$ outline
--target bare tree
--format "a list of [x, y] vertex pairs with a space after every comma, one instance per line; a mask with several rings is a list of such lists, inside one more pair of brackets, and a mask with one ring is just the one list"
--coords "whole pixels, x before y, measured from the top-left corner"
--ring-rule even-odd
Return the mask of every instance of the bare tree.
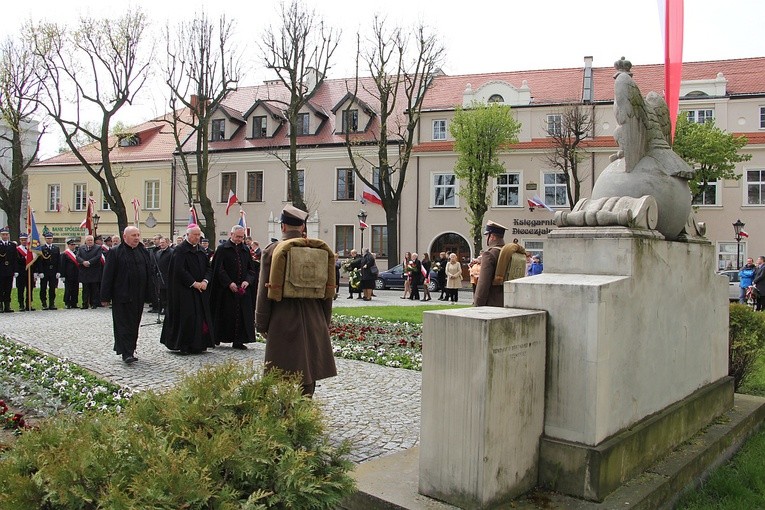
[[[229, 92], [236, 89], [241, 72], [241, 53], [233, 47], [232, 39], [234, 23], [221, 16], [216, 25], [211, 22], [206, 14], [202, 14], [192, 21], [180, 24], [173, 34], [168, 26], [166, 30], [167, 54], [165, 77], [171, 95], [169, 101], [171, 112], [167, 119], [172, 127], [179, 160], [185, 181], [186, 197], [191, 208], [195, 200], [199, 201], [204, 222], [201, 226], [207, 237], [213, 240], [216, 236], [215, 214], [207, 189], [211, 160], [209, 150], [211, 116]], [[194, 139], [194, 152], [184, 150], [184, 145]], [[191, 167], [189, 158], [195, 158], [195, 168]]]
[[546, 159], [551, 167], [557, 169], [564, 175], [569, 206], [572, 210], [580, 198], [580, 187], [585, 177], [579, 172], [579, 164], [583, 159], [585, 151], [582, 147], [582, 142], [593, 133], [595, 121], [594, 116], [588, 112], [587, 106], [576, 104], [565, 105], [560, 114], [560, 122], [557, 122], [557, 118], [547, 126], [547, 134], [552, 139], [553, 147], [546, 155]]
[[[380, 124], [376, 161], [368, 161], [357, 152], [357, 145], [347, 133], [346, 140], [347, 151], [355, 173], [362, 182], [380, 196], [386, 214], [387, 236], [387, 252], [391, 258], [399, 254], [398, 229], [398, 215], [402, 193], [416, 133], [426, 92], [434, 76], [439, 72], [444, 56], [444, 49], [435, 36], [427, 33], [422, 25], [415, 28], [412, 35], [408, 37], [400, 27], [388, 30], [383, 19], [376, 16], [373, 23], [372, 37], [364, 50], [359, 43], [359, 59], [371, 74], [371, 85], [362, 89], [374, 97], [378, 104], [372, 105], [378, 109]], [[370, 179], [364, 170], [367, 164], [377, 169], [379, 178]], [[357, 66], [354, 94], [358, 94], [362, 82], [359, 77], [359, 64]]]
[[302, 133], [303, 126], [299, 126], [299, 112], [309, 101], [312, 95], [322, 84], [330, 67], [330, 62], [338, 43], [339, 33], [325, 27], [323, 21], [317, 18], [314, 11], [309, 11], [297, 0], [292, 0], [289, 5], [282, 4], [281, 19], [282, 25], [277, 33], [272, 27], [266, 31], [260, 45], [266, 67], [275, 71], [279, 79], [289, 92], [289, 101], [272, 100], [283, 105], [289, 127], [289, 158], [282, 160], [287, 167], [289, 176], [288, 189], [294, 206], [307, 211], [304, 196], [299, 187], [297, 136]]
[[[40, 60], [42, 72], [46, 74], [40, 101], [50, 117], [60, 128], [69, 149], [90, 175], [97, 180], [111, 209], [116, 215], [120, 232], [128, 225], [126, 207], [116, 179], [120, 176], [120, 167], [112, 165], [110, 153], [116, 144], [116, 139], [110, 136], [110, 126], [115, 116], [123, 106], [131, 104], [147, 80], [153, 51], [149, 44], [146, 15], [140, 10], [130, 10], [120, 17], [99, 19], [82, 18], [74, 30], [52, 23], [44, 23], [28, 27], [35, 54]], [[88, 160], [78, 142], [83, 136], [99, 150], [101, 158], [98, 162]], [[99, 115], [99, 130], [88, 129], [84, 119], [91, 115]]]
[[[6, 212], [12, 238], [17, 240], [21, 226], [21, 213], [27, 168], [36, 160], [43, 132], [38, 131], [37, 124], [38, 103], [34, 100], [39, 94], [41, 84], [35, 57], [24, 40], [8, 38], [0, 48], [0, 115], [4, 123], [0, 132], [0, 207]], [[10, 161], [9, 165], [3, 161]]]

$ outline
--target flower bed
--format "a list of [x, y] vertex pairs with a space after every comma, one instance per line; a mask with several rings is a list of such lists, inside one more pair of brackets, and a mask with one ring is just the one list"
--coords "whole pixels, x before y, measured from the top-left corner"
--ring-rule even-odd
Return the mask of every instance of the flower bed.
[[334, 316], [330, 328], [330, 335], [335, 356], [377, 364], [389, 367], [402, 368], [421, 371], [422, 367], [422, 326], [408, 323], [393, 323], [367, 316], [358, 318], [341, 316]]

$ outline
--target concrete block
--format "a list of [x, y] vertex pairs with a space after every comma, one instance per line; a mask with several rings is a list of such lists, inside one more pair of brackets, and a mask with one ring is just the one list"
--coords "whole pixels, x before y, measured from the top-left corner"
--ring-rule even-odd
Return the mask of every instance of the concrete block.
[[546, 316], [545, 312], [491, 307], [453, 310], [424, 313], [422, 397], [419, 479], [420, 493], [466, 509], [488, 508], [528, 490], [537, 483], [538, 440], [543, 427]]

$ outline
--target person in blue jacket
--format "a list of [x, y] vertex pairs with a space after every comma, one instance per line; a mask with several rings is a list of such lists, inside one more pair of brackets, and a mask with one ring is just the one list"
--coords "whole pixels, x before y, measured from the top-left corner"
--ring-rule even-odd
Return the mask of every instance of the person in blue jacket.
[[752, 258], [748, 258], [746, 265], [741, 268], [739, 272], [740, 292], [739, 303], [744, 304], [746, 303], [746, 291], [748, 287], [752, 285], [756, 267]]
[[541, 274], [543, 271], [543, 265], [538, 255], [533, 255], [531, 264], [528, 270], [527, 276], [531, 276]]

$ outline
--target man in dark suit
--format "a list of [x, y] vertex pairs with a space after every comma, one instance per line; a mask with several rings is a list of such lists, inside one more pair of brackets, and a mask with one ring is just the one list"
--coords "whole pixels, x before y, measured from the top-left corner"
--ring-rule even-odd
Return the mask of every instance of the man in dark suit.
[[40, 254], [34, 264], [34, 272], [40, 275], [40, 295], [41, 305], [43, 309], [56, 310], [55, 297], [60, 275], [59, 268], [61, 254], [59, 248], [53, 244], [53, 234], [49, 232], [44, 234], [45, 240], [45, 244], [41, 245]]
[[757, 265], [752, 284], [754, 285], [758, 295], [755, 307], [756, 310], [761, 311], [765, 308], [765, 256], [759, 256], [757, 260]]
[[167, 292], [169, 277], [170, 260], [174, 249], [169, 245], [169, 239], [162, 237], [158, 242], [158, 249], [154, 250], [155, 274], [159, 290], [159, 312], [164, 314], [167, 304]]
[[8, 228], [2, 228], [0, 231], [0, 312], [14, 312], [11, 308], [11, 295], [13, 283], [13, 278], [17, 271], [17, 247], [16, 243], [10, 240], [10, 232]]
[[100, 307], [99, 298], [99, 291], [103, 266], [102, 261], [103, 250], [99, 246], [94, 244], [94, 238], [91, 234], [85, 237], [84, 243], [77, 249], [77, 260], [80, 265], [79, 270], [79, 280], [82, 285], [82, 308], [87, 309], [88, 307], [95, 308]]
[[17, 297], [20, 311], [35, 311], [34, 307], [31, 306], [33, 294], [33, 290], [36, 285], [33, 268], [34, 264], [27, 268], [27, 263], [30, 247], [28, 244], [28, 233], [21, 233], [19, 236], [19, 243], [17, 247], [18, 254], [17, 259], [16, 285], [17, 291]]

